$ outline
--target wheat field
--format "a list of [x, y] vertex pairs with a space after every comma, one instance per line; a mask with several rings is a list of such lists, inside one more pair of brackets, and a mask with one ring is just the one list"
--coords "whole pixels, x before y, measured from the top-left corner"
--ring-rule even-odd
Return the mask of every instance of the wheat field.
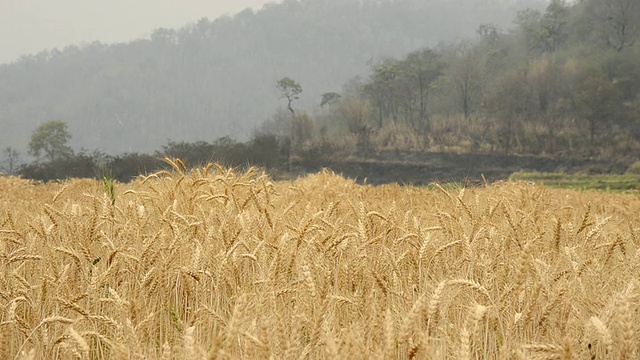
[[254, 168], [244, 173], [214, 165], [188, 171], [179, 160], [168, 160], [175, 169], [138, 179], [128, 184], [116, 184], [112, 193], [96, 180], [79, 180], [42, 184], [6, 177], [0, 178], [0, 359], [494, 359], [638, 359], [639, 331], [640, 199], [634, 195], [552, 189], [525, 183], [500, 183], [481, 188], [455, 189], [360, 185], [327, 171], [288, 182], [276, 182]]

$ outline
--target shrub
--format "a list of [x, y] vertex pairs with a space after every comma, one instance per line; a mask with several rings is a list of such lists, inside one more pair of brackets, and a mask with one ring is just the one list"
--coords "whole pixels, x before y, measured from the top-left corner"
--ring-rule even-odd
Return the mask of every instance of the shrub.
[[626, 173], [631, 174], [640, 174], [640, 161], [637, 161], [635, 162], [629, 166], [626, 172]]
[[131, 153], [129, 154], [124, 154], [113, 158], [109, 161], [107, 166], [111, 169], [112, 175], [114, 179], [120, 182], [128, 182], [139, 175], [141, 175], [161, 169], [166, 168], [167, 165], [157, 157], [146, 154]]
[[98, 167], [98, 156], [83, 153], [62, 158], [58, 158], [52, 161], [40, 163], [34, 163], [23, 166], [19, 171], [19, 175], [28, 179], [38, 180], [46, 182], [57, 179], [78, 178], [95, 178], [97, 175], [96, 171]]

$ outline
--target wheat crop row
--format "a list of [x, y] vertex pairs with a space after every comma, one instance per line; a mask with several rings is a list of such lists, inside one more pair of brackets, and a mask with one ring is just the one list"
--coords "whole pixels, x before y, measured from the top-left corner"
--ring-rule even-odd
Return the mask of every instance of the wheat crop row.
[[499, 359], [638, 359], [639, 323], [640, 199], [633, 195], [551, 189], [524, 183], [502, 183], [483, 188], [456, 189], [361, 185], [327, 171], [288, 182], [275, 182], [255, 169], [241, 172], [216, 166], [187, 170], [179, 160], [169, 160], [175, 169], [114, 186], [115, 203], [98, 182], [84, 179], [38, 185], [18, 178], [0, 178], [0, 359]]

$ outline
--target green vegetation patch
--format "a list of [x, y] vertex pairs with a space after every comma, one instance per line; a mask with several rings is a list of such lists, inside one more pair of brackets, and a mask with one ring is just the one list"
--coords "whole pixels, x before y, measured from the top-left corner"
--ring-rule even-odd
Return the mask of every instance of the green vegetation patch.
[[548, 173], [540, 173], [534, 172], [530, 173], [524, 172], [519, 172], [511, 175], [509, 181], [529, 181], [551, 187], [566, 188], [586, 190], [594, 189], [621, 192], [635, 192], [640, 190], [640, 175], [636, 174], [600, 174], [596, 175], [582, 174]]

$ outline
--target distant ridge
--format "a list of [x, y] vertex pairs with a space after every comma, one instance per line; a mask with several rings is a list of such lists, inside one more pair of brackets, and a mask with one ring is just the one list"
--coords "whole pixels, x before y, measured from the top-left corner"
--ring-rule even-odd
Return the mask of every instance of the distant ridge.
[[176, 30], [158, 29], [148, 38], [109, 46], [96, 42], [79, 47], [74, 46], [23, 57], [20, 61], [0, 66], [0, 145], [13, 147], [25, 153], [30, 134], [38, 124], [52, 120], [66, 121], [73, 136], [72, 144], [75, 149], [95, 149], [112, 154], [127, 152], [149, 152], [157, 149], [169, 139], [179, 141], [213, 140], [226, 135], [243, 141], [281, 105], [275, 86], [276, 80], [286, 75], [295, 79], [305, 88], [298, 106], [312, 111], [318, 107], [321, 93], [339, 90], [345, 82], [356, 76], [366, 77], [371, 63], [386, 56], [399, 56], [415, 49], [474, 37], [476, 28], [482, 23], [493, 23], [504, 29], [510, 27], [516, 11], [528, 7], [541, 8], [546, 2], [534, 0], [505, 1], [485, 0], [395, 0], [286, 0], [280, 4], [269, 4], [258, 11], [246, 10], [232, 17], [221, 17], [212, 21], [204, 19]]

